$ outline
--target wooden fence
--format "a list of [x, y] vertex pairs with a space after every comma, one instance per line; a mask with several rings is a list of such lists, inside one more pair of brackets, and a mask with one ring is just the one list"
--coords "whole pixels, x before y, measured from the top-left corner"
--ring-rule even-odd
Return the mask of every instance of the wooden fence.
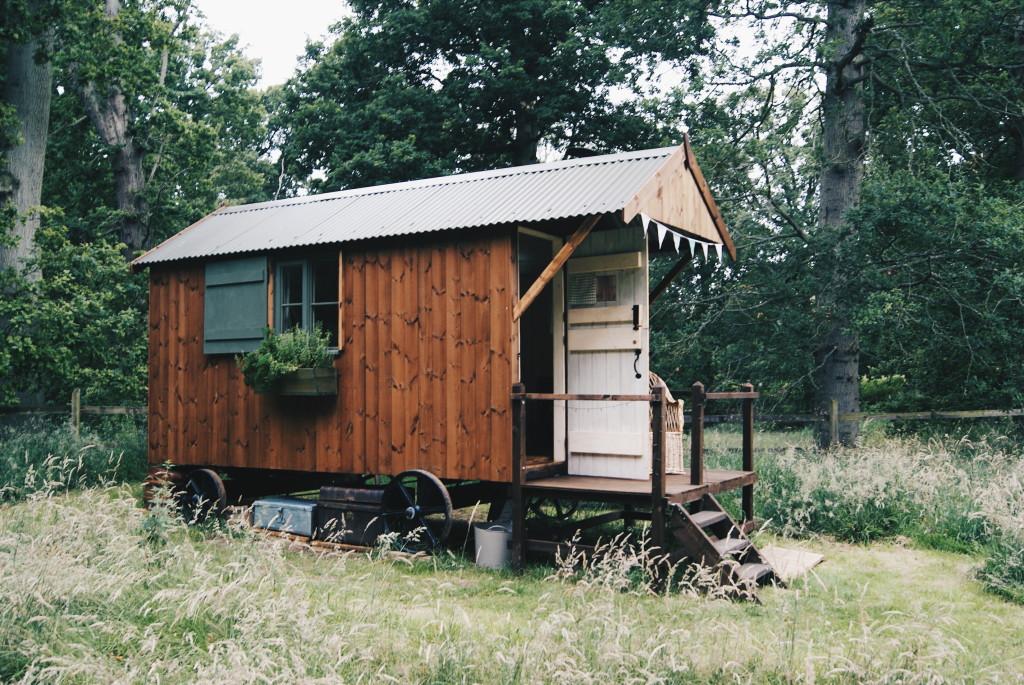
[[[930, 411], [875, 413], [838, 413], [838, 400], [832, 399], [829, 414], [755, 414], [754, 418], [757, 423], [804, 424], [830, 423], [832, 435], [837, 435], [838, 421], [951, 420], [997, 418], [1024, 418], [1024, 409], [996, 410]], [[0, 413], [7, 414], [49, 415], [68, 414], [74, 431], [78, 432], [82, 415], [145, 415], [148, 408], [136, 406], [82, 406], [81, 401], [81, 391], [76, 389], [72, 392], [70, 405], [47, 405], [0, 408]], [[705, 425], [714, 424], [743, 423], [744, 414], [704, 414], [703, 419]], [[692, 396], [692, 389], [685, 391], [672, 390], [671, 395], [678, 397]], [[688, 411], [684, 417], [685, 425], [689, 426], [693, 419]], [[714, 393], [719, 398], [726, 398], [730, 393]]]
[[147, 407], [131, 406], [82, 406], [81, 401], [81, 389], [76, 389], [72, 392], [70, 405], [43, 405], [0, 408], [0, 413], [7, 414], [34, 415], [56, 415], [65, 414], [69, 415], [73, 432], [77, 435], [80, 429], [82, 415], [108, 416], [121, 415], [144, 415], [148, 412]]
[[[884, 421], [915, 420], [953, 420], [995, 418], [1017, 418], [1024, 417], [1024, 409], [996, 410], [930, 411], [874, 413], [839, 413], [838, 400], [831, 398], [829, 414], [755, 414], [754, 418], [757, 423], [808, 424], [828, 423], [830, 427], [830, 436], [837, 436], [839, 421], [865, 421], [869, 420]], [[706, 414], [702, 416], [704, 424], [741, 423], [745, 420], [743, 414], [724, 414], [712, 415]], [[673, 396], [682, 397], [690, 394], [692, 402], [703, 390], [703, 386], [698, 383], [689, 391], [671, 391]], [[692, 413], [687, 413], [684, 420], [687, 426], [693, 422]], [[716, 393], [720, 398], [727, 398], [730, 393]]]

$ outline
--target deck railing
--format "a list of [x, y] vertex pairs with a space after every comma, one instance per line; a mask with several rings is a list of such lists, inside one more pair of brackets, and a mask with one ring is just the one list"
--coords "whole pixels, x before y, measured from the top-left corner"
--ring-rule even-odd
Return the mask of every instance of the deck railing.
[[[526, 401], [590, 401], [645, 402], [650, 404], [652, 443], [651, 488], [651, 543], [658, 548], [664, 548], [666, 505], [666, 465], [665, 452], [666, 442], [665, 419], [668, 397], [664, 385], [655, 386], [650, 395], [621, 395], [542, 393], [528, 393], [524, 384], [518, 383], [512, 387], [513, 429], [512, 443], [513, 451], [512, 494], [513, 508], [512, 555], [513, 565], [518, 568], [522, 564], [525, 538], [525, 512], [523, 492], [527, 469], [526, 440]], [[739, 392], [705, 392], [703, 383], [697, 382], [691, 387], [691, 452], [690, 473], [691, 485], [704, 484], [704, 407], [707, 400], [742, 399], [742, 470], [753, 472], [754, 468], [753, 451], [754, 403], [759, 396], [752, 384], [744, 384]], [[753, 520], [753, 484], [742, 488], [742, 505], [744, 518], [749, 522]]]
[[522, 489], [526, 479], [526, 401], [590, 401], [647, 402], [651, 405], [652, 457], [651, 493], [652, 515], [652, 543], [660, 548], [664, 546], [665, 513], [665, 481], [666, 473], [665, 450], [665, 417], [667, 394], [664, 387], [655, 387], [650, 395], [626, 395], [531, 393], [526, 392], [525, 384], [517, 383], [512, 387], [513, 421], [513, 476], [512, 489], [513, 511], [512, 551], [513, 566], [517, 568], [522, 565], [525, 534], [525, 515]]
[[[691, 463], [690, 468], [691, 484], [698, 485], [703, 484], [704, 474], [703, 458], [704, 454], [704, 410], [707, 400], [742, 400], [742, 470], [752, 472], [754, 468], [753, 447], [754, 415], [754, 400], [760, 396], [751, 383], [741, 385], [742, 391], [706, 393], [702, 383], [696, 381], [691, 388]], [[742, 487], [742, 510], [745, 521], [753, 521], [753, 484]]]

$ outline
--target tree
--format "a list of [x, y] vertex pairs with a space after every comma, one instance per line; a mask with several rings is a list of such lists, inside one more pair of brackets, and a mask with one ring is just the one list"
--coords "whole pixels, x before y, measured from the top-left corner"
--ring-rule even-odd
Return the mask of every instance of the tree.
[[76, 245], [70, 241], [60, 213], [45, 209], [30, 267], [41, 275], [38, 280], [15, 279], [7, 272], [7, 297], [0, 299], [0, 317], [8, 323], [0, 332], [0, 407], [15, 402], [17, 393], [31, 391], [50, 401], [65, 402], [71, 388], [82, 388], [85, 402], [100, 404], [138, 404], [144, 402], [146, 386], [146, 277], [131, 274], [116, 243], [105, 241]]
[[257, 64], [240, 53], [235, 36], [227, 39], [201, 32], [188, 12], [187, 3], [167, 0], [122, 5], [112, 0], [101, 7], [93, 6], [84, 30], [64, 39], [57, 78], [64, 91], [55, 99], [55, 124], [62, 133], [50, 149], [53, 156], [65, 161], [52, 169], [45, 183], [54, 204], [65, 208], [73, 240], [114, 239], [123, 243], [126, 258], [176, 232], [227, 201], [258, 201], [272, 196], [274, 169], [265, 155], [268, 149], [266, 103], [256, 90]]
[[[746, 44], [732, 63], [724, 39], [698, 93], [684, 93], [683, 115], [743, 258], [730, 268], [700, 267], [714, 282], [682, 281], [652, 313], [673, 319], [677, 332], [655, 357], [671, 361], [664, 373], [678, 373], [677, 387], [698, 378], [728, 383], [756, 380], [778, 406], [803, 411], [813, 396], [821, 412], [828, 398], [846, 394], [840, 410], [853, 411], [866, 374], [904, 377], [903, 396], [907, 406], [927, 396], [931, 408], [1015, 401], [1022, 390], [1009, 360], [1019, 349], [1003, 332], [1018, 327], [1020, 252], [1012, 248], [1022, 197], [1017, 171], [1016, 123], [1024, 112], [1020, 65], [1024, 63], [1021, 12], [1003, 2], [850, 2], [732, 3], [718, 11], [727, 31], [758, 33], [763, 47], [753, 55]], [[970, 246], [1000, 246], [1000, 253], [980, 258]], [[839, 440], [851, 442], [855, 435], [842, 425]], [[990, 216], [971, 218], [968, 203]], [[964, 390], [986, 388], [986, 400]]]
[[535, 162], [543, 146], [559, 153], [573, 146], [615, 150], [662, 140], [664, 132], [636, 98], [655, 63], [665, 60], [681, 63], [706, 49], [709, 36], [702, 3], [527, 0], [485, 3], [456, 0], [413, 2], [401, 0], [362, 0], [351, 4], [356, 15], [337, 27], [333, 44], [310, 44], [304, 65], [287, 87], [277, 124], [287, 132], [282, 152], [292, 172], [315, 190], [357, 186]]
[[[28, 3], [4, 6], [3, 26], [0, 30], [0, 49], [3, 53], [3, 96], [0, 106], [0, 154], [2, 165], [0, 172], [0, 204], [8, 211], [0, 230], [0, 270], [11, 268], [20, 271], [25, 268], [39, 222], [37, 209], [40, 204], [52, 87], [52, 71], [49, 56], [53, 35], [53, 22], [56, 12], [55, 3], [48, 3], [43, 0], [33, 0]], [[29, 270], [25, 274], [30, 278], [37, 278], [39, 273]]]
[[[822, 54], [826, 81], [821, 100], [821, 130], [822, 152], [820, 186], [819, 238], [828, 242], [821, 264], [816, 300], [820, 326], [815, 354], [816, 407], [819, 412], [827, 412], [832, 399], [837, 400], [840, 414], [859, 412], [859, 342], [852, 328], [848, 303], [839, 301], [836, 296], [851, 266], [843, 254], [848, 234], [847, 214], [859, 203], [864, 173], [867, 125], [863, 97], [864, 44], [873, 23], [865, 19], [865, 0], [830, 0], [827, 4], [827, 13]], [[818, 427], [818, 443], [823, 446], [833, 442], [845, 445], [854, 445], [859, 432], [859, 421], [839, 422], [839, 436], [829, 435], [830, 425], [821, 422]]]

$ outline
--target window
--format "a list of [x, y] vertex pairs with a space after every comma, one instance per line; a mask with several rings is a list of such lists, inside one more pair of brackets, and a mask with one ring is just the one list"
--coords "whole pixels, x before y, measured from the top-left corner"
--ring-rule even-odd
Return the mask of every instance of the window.
[[317, 323], [329, 335], [331, 347], [338, 347], [339, 333], [339, 265], [337, 256], [322, 258], [312, 258], [281, 261], [277, 263], [275, 279], [275, 329], [280, 333], [297, 326], [311, 331]]
[[571, 275], [569, 281], [569, 305], [574, 308], [594, 306], [603, 303], [613, 303], [617, 301], [617, 276], [613, 274], [577, 273]]

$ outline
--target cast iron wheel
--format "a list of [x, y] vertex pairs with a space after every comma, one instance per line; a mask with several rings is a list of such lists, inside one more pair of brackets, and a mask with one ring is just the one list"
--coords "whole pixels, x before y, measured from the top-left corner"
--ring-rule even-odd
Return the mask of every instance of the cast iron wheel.
[[226, 492], [223, 482], [216, 472], [209, 469], [196, 469], [189, 473], [179, 498], [179, 506], [182, 517], [186, 523], [201, 523], [211, 516], [219, 516], [224, 511], [227, 501]]
[[528, 502], [528, 508], [533, 514], [539, 518], [560, 521], [566, 521], [574, 515], [577, 511], [579, 506], [579, 502], [575, 500], [565, 501], [558, 499], [540, 497], [538, 498], [531, 498]]
[[451, 529], [453, 509], [450, 497], [444, 484], [431, 473], [420, 470], [410, 470], [397, 475], [385, 486], [382, 498], [382, 516], [387, 531], [398, 535], [395, 544], [403, 551], [411, 552], [428, 551], [436, 548], [446, 539]]

